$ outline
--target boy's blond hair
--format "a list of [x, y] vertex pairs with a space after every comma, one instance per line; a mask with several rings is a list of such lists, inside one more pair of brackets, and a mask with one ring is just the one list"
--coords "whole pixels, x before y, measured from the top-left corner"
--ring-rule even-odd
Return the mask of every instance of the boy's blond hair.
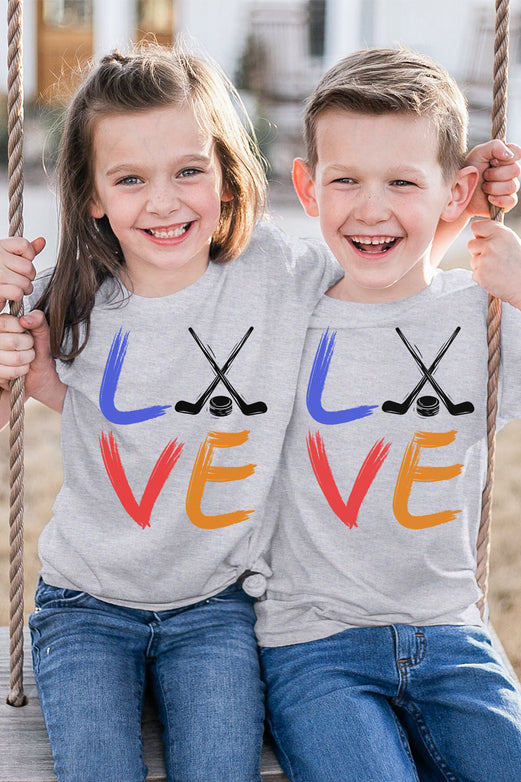
[[437, 63], [428, 57], [405, 48], [393, 49], [371, 48], [355, 52], [340, 61], [327, 71], [308, 100], [305, 113], [305, 132], [306, 160], [313, 176], [317, 163], [317, 151], [316, 138], [318, 119], [328, 110], [342, 110], [373, 115], [392, 113], [413, 114], [430, 117], [436, 126], [439, 142], [438, 158], [445, 178], [449, 179], [462, 166], [467, 147], [468, 113], [466, 100], [454, 79]]

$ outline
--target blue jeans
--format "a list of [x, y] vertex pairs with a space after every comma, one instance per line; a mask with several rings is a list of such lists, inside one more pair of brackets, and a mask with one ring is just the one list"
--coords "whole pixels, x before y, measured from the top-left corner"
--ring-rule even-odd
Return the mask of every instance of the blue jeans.
[[395, 626], [350, 629], [327, 638], [293, 646], [261, 649], [261, 661], [267, 686], [269, 719], [282, 767], [292, 782], [441, 782], [515, 782], [521, 779], [521, 697], [491, 644], [488, 633], [479, 627], [455, 626], [414, 627], [401, 625]]
[[155, 612], [119, 607], [96, 599], [85, 593], [52, 587], [40, 582], [36, 592], [35, 611], [30, 618], [34, 670], [42, 709], [53, 752], [55, 772], [60, 782], [143, 782], [146, 777], [140, 725], [146, 678], [152, 686], [164, 732], [165, 762], [168, 782], [260, 782], [260, 759], [264, 722], [264, 691], [260, 676], [258, 654], [253, 628], [255, 619], [252, 599], [236, 584], [206, 601], [174, 610]]

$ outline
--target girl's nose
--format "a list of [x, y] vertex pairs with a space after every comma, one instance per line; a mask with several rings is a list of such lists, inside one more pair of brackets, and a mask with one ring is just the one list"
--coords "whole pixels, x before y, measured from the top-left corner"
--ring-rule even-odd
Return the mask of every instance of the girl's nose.
[[180, 202], [175, 187], [169, 184], [158, 186], [151, 189], [148, 196], [146, 208], [148, 212], [160, 216], [166, 216], [179, 209]]

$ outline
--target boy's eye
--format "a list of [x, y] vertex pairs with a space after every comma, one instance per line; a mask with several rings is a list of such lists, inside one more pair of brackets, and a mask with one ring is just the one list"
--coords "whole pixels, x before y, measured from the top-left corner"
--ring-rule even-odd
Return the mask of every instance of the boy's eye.
[[412, 186], [415, 184], [414, 183], [410, 181], [401, 179], [395, 179], [397, 180], [393, 180], [391, 184], [399, 187]]
[[335, 183], [346, 184], [351, 184], [355, 182], [356, 181], [352, 178], [348, 177], [341, 177], [334, 180]]
[[200, 169], [194, 168], [186, 168], [181, 171], [178, 176], [182, 178], [191, 177], [195, 176], [196, 174], [200, 173]]

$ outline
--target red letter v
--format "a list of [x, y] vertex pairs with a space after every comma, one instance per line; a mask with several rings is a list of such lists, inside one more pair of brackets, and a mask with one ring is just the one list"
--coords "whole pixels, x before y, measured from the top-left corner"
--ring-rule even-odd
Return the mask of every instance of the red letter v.
[[360, 507], [370, 486], [388, 454], [391, 443], [385, 444], [383, 439], [375, 443], [366, 458], [355, 480], [347, 502], [344, 503], [333, 476], [328, 460], [323, 440], [318, 432], [313, 436], [309, 431], [307, 439], [308, 452], [312, 468], [322, 491], [330, 507], [340, 520], [350, 528], [357, 525], [357, 518]]
[[110, 481], [125, 510], [143, 529], [150, 525], [150, 519], [153, 507], [169, 475], [176, 463], [183, 448], [183, 443], [177, 445], [177, 440], [170, 441], [164, 449], [156, 463], [148, 481], [139, 504], [134, 497], [121, 462], [119, 451], [113, 433], [110, 431], [108, 438], [102, 433], [99, 439], [102, 458]]

